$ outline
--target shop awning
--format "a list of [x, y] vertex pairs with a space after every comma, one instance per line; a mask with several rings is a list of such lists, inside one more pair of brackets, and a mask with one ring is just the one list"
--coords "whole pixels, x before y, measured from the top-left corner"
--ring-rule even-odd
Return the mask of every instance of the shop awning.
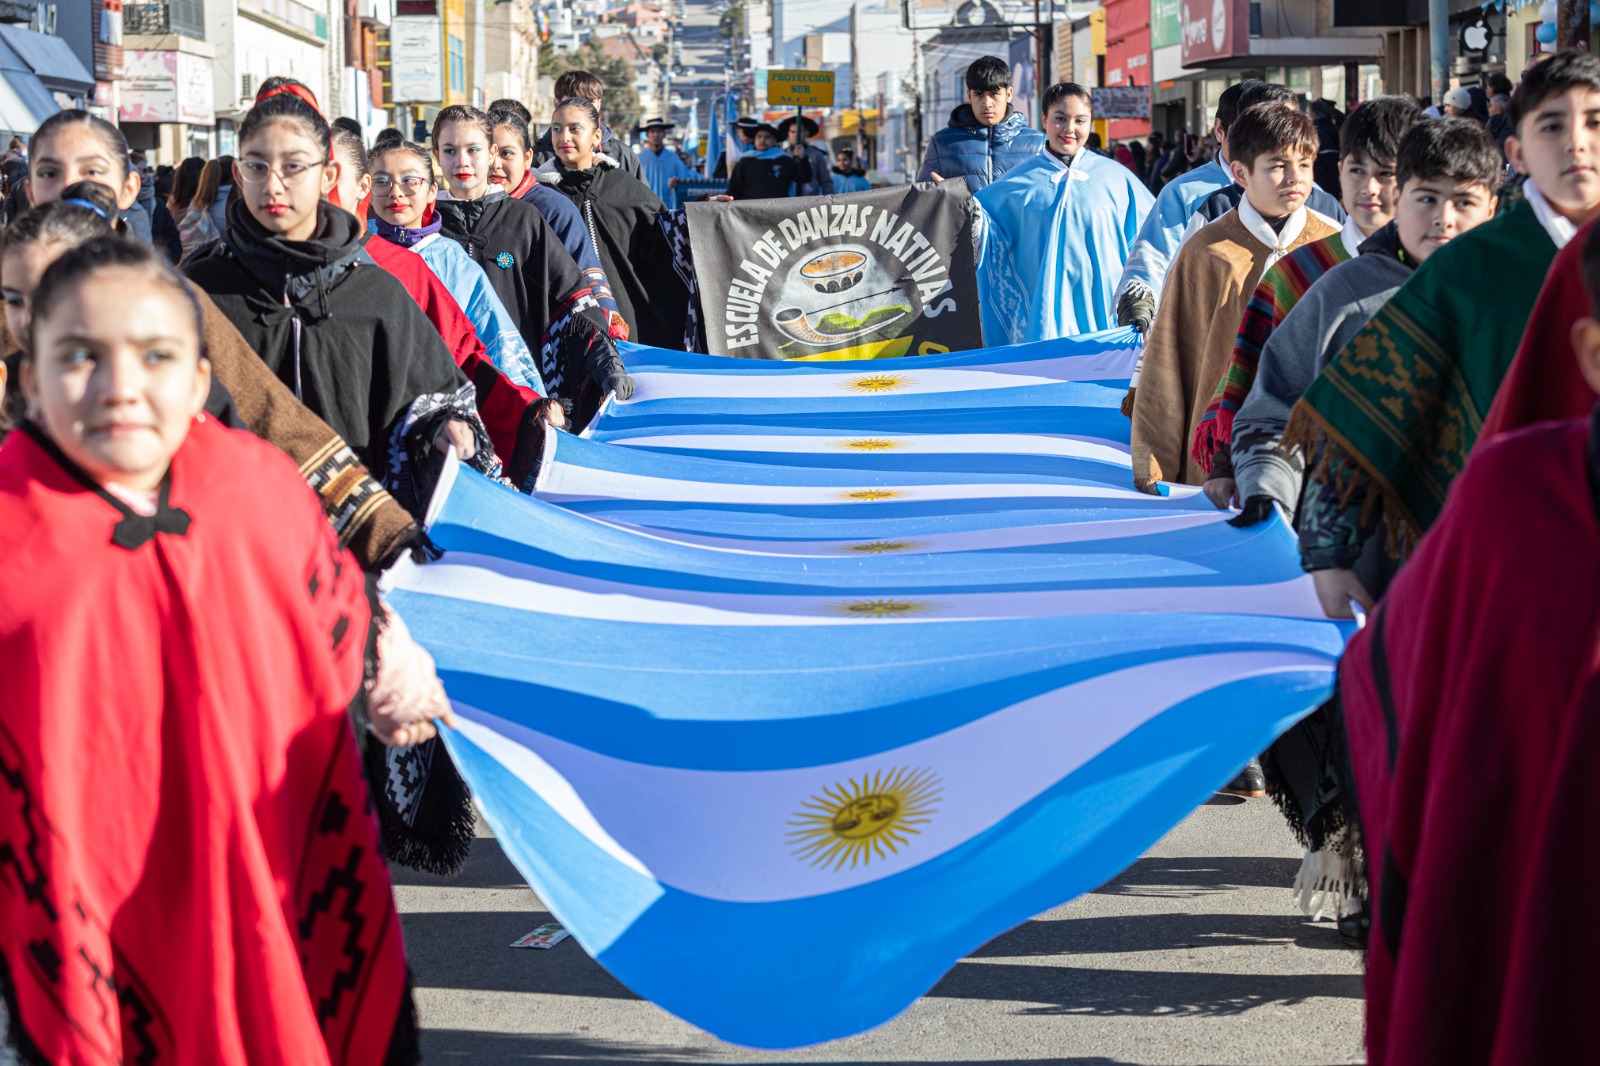
[[61, 109], [52, 93], [32, 70], [4, 40], [0, 37], [0, 129], [13, 134], [32, 134], [44, 120]]
[[77, 97], [93, 95], [94, 77], [62, 38], [25, 29], [13, 25], [0, 23], [0, 40], [45, 89]]

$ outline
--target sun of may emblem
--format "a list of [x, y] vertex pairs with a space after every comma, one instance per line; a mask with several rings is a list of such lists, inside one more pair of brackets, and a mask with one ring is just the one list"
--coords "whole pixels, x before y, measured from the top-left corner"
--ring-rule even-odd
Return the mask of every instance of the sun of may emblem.
[[863, 394], [884, 394], [905, 388], [914, 383], [913, 379], [900, 374], [880, 373], [845, 379], [840, 385], [845, 388]]
[[797, 859], [818, 867], [850, 868], [895, 854], [931, 821], [941, 794], [939, 778], [930, 769], [900, 768], [851, 779], [827, 788], [806, 800], [795, 814], [786, 836]]
[[898, 446], [899, 442], [893, 439], [877, 437], [870, 437], [866, 438], [854, 438], [840, 442], [841, 447], [851, 450], [863, 452], [872, 452], [889, 450]]
[[907, 551], [916, 546], [915, 542], [903, 540], [877, 540], [873, 541], [851, 543], [844, 546], [843, 550], [848, 553], [865, 555], [898, 553]]
[[839, 498], [857, 502], [876, 502], [895, 498], [901, 495], [898, 491], [883, 489], [860, 489], [847, 491], [838, 494]]
[[871, 598], [862, 600], [848, 601], [833, 605], [828, 610], [852, 618], [898, 618], [929, 612], [933, 606], [928, 602], [890, 598]]

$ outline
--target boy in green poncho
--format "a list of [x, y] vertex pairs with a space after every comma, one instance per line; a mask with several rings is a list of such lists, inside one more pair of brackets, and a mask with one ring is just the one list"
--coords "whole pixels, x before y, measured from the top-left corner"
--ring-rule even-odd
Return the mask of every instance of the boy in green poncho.
[[[1550, 262], [1579, 225], [1600, 214], [1600, 58], [1570, 50], [1530, 70], [1512, 99], [1507, 155], [1526, 179], [1526, 201], [1433, 253], [1392, 298], [1333, 359], [1295, 407], [1283, 442], [1314, 458], [1299, 513], [1303, 566], [1314, 575], [1321, 604], [1330, 617], [1351, 617], [1351, 600], [1370, 608], [1374, 599], [1350, 569], [1382, 519], [1389, 531], [1392, 555], [1407, 550], [1439, 514], [1450, 482], [1461, 469], [1516, 349]], [[1485, 269], [1498, 278], [1493, 291], [1484, 291]]]

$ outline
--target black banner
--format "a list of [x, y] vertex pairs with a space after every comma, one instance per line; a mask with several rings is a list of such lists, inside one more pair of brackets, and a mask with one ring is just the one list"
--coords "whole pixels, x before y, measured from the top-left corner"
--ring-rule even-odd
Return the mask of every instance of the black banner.
[[773, 359], [834, 359], [887, 357], [972, 349], [983, 345], [978, 300], [974, 220], [977, 208], [961, 180], [938, 184], [910, 185], [847, 195], [688, 204], [686, 210], [708, 348], [712, 354]]

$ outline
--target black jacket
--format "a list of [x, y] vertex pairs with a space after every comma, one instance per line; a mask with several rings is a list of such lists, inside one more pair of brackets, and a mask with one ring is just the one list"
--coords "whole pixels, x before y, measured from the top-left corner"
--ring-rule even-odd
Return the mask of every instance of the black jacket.
[[[447, 417], [476, 422], [470, 387], [435, 329], [400, 281], [372, 261], [361, 247], [362, 228], [355, 215], [321, 204], [317, 233], [307, 242], [291, 242], [266, 232], [239, 202], [230, 207], [226, 237], [197, 255], [184, 269], [192, 282], [204, 289], [274, 373], [311, 409], [343, 437], [370, 471], [383, 471], [391, 490], [407, 489], [413, 465], [404, 452], [421, 453]], [[418, 501], [403, 493], [401, 502], [415, 508]]]
[[166, 255], [170, 263], [176, 264], [182, 259], [182, 244], [178, 227], [165, 203], [156, 199], [152, 183], [141, 176], [141, 185], [137, 201], [150, 217], [151, 229], [151, 243]]
[[[458, 242], [486, 273], [491, 286], [514, 317], [525, 341], [539, 357], [541, 374], [552, 397], [574, 403], [574, 422], [580, 426], [592, 415], [607, 388], [616, 388], [624, 399], [632, 390], [609, 334], [607, 318], [563, 244], [539, 210], [527, 202], [507, 196], [502, 189], [493, 186], [485, 197], [471, 201], [453, 200], [442, 191], [435, 204], [442, 223], [441, 234]], [[615, 275], [610, 279], [620, 309], [621, 295]], [[646, 194], [650, 190], [641, 182], [635, 182]], [[601, 264], [610, 269], [602, 254]]]
[[734, 167], [728, 182], [728, 194], [736, 200], [789, 197], [796, 194], [800, 187], [812, 180], [811, 166], [807, 160], [795, 158], [786, 152], [780, 156], [760, 158], [753, 152], [740, 158]]
[[674, 269], [671, 248], [659, 221], [668, 209], [644, 182], [629, 178], [611, 157], [601, 153], [594, 168], [581, 171], [568, 170], [555, 161], [536, 170], [537, 178], [567, 196], [578, 208], [589, 229], [619, 307], [635, 341], [651, 346], [681, 348], [689, 293]]
[[[602, 123], [602, 137], [600, 152], [611, 157], [622, 171], [644, 181], [642, 166], [631, 148], [617, 139], [609, 128]], [[539, 139], [534, 148], [534, 167], [541, 167], [556, 161], [550, 132], [547, 130]]]

